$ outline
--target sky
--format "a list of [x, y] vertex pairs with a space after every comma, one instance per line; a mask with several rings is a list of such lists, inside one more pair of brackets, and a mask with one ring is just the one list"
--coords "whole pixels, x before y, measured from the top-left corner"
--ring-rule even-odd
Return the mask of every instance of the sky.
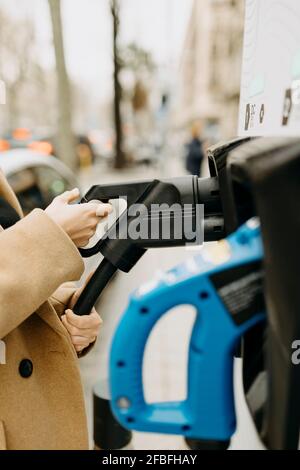
[[[61, 0], [63, 19], [66, 57], [68, 69], [71, 77], [85, 87], [95, 91], [99, 99], [105, 98], [111, 89], [112, 64], [111, 43], [111, 22], [108, 0]], [[190, 14], [193, 0], [120, 0], [122, 33], [121, 38], [123, 44], [136, 41], [142, 46], [151, 51], [156, 62], [171, 74], [180, 56]], [[12, 16], [33, 18], [36, 26], [36, 33], [38, 46], [36, 51], [38, 59], [45, 67], [53, 67], [54, 61], [50, 21], [47, 0], [0, 0], [0, 7], [9, 12]]]

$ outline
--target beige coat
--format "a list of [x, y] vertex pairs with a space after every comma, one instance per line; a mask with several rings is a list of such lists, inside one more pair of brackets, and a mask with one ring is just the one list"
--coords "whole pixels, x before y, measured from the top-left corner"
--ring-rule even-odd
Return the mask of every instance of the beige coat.
[[[0, 233], [0, 340], [1, 361], [6, 363], [0, 363], [0, 449], [88, 449], [87, 427], [82, 388], [78, 366], [78, 359], [67, 332], [60, 321], [59, 317], [74, 290], [58, 286], [65, 282], [79, 279], [84, 269], [83, 262], [75, 246], [64, 232], [41, 210], [37, 209], [14, 226]], [[22, 215], [20, 207], [4, 176], [0, 172], [0, 194]], [[32, 374], [27, 378], [28, 367], [32, 364]]]

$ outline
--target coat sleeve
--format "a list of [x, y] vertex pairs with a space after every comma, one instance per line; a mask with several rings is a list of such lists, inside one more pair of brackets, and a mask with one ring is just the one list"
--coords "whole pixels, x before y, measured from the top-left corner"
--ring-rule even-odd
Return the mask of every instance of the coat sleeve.
[[63, 282], [78, 280], [83, 273], [84, 265], [81, 257], [77, 249], [71, 240], [60, 227], [53, 222], [44, 211], [37, 209], [10, 228], [0, 233], [0, 338], [4, 337], [19, 325], [42, 305]]
[[66, 309], [67, 309], [73, 295], [74, 295], [78, 288], [76, 287], [74, 283], [70, 282], [69, 283], [65, 283], [60, 286], [51, 296], [50, 299], [51, 303], [59, 317], [60, 317], [64, 314]]

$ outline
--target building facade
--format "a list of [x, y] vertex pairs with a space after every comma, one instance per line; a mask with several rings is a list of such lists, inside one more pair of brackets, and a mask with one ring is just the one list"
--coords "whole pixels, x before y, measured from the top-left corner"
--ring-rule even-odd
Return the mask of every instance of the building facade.
[[204, 124], [208, 137], [215, 139], [221, 139], [236, 135], [237, 129], [242, 59], [244, 20], [244, 0], [194, 0], [193, 9], [189, 23], [181, 59], [178, 81], [178, 94], [175, 109], [175, 126], [179, 128], [185, 127], [200, 118]]

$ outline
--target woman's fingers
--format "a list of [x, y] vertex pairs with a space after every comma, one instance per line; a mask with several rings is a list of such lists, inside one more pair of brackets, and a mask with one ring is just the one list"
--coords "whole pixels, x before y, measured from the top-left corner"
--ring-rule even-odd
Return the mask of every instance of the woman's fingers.
[[85, 203], [80, 205], [78, 205], [79, 210], [83, 212], [86, 212], [88, 216], [92, 216], [100, 218], [105, 217], [110, 213], [111, 213], [113, 209], [111, 205], [112, 204], [90, 202], [89, 203]]
[[81, 352], [89, 346], [89, 345], [84, 346], [78, 345], [74, 345], [74, 347], [77, 353], [80, 353]]
[[[94, 307], [89, 315], [82, 316], [78, 316], [70, 309], [66, 310], [64, 315], [61, 318], [62, 323], [68, 332], [70, 336], [71, 341], [76, 351], [79, 352], [86, 348], [95, 341], [99, 333], [102, 321]], [[75, 303], [84, 286], [72, 297], [72, 302]], [[91, 272], [90, 276], [94, 275]], [[89, 279], [87, 279], [86, 282], [87, 283]]]
[[87, 246], [91, 238], [95, 235], [97, 229], [98, 223], [112, 211], [112, 208], [110, 204], [102, 204], [88, 203], [80, 206], [79, 209], [84, 213], [82, 214], [85, 218], [86, 222], [87, 223], [83, 224], [81, 233], [79, 233], [77, 238], [75, 242], [76, 246], [81, 248]]
[[[72, 343], [74, 347], [77, 352], [80, 352], [88, 347], [93, 341], [87, 341], [86, 338], [83, 338], [79, 336], [80, 337], [72, 337]], [[95, 338], [94, 339], [95, 341]]]
[[62, 321], [65, 327], [69, 333], [72, 337], [79, 336], [89, 339], [94, 338], [98, 333], [98, 328], [82, 329], [75, 327], [69, 323], [66, 317], [67, 316], [62, 316]]
[[80, 192], [78, 188], [74, 188], [73, 190], [67, 191], [58, 196], [57, 197], [56, 199], [68, 204], [75, 201], [75, 200], [79, 198], [80, 194]]
[[86, 246], [95, 233], [98, 224], [101, 218], [105, 216], [112, 211], [111, 205], [107, 204], [91, 202], [83, 204], [69, 204], [77, 200], [80, 194], [78, 188], [73, 189], [75, 190], [65, 192], [53, 200], [51, 204], [45, 209], [46, 214], [58, 225], [63, 229], [77, 247], [81, 247]]
[[97, 216], [100, 217], [104, 217], [111, 213], [113, 210], [113, 209], [111, 205], [112, 204], [108, 204], [100, 203], [98, 206], [96, 213]]
[[72, 310], [68, 309], [67, 311], [66, 309], [66, 317], [69, 323], [73, 326], [78, 328], [79, 329], [92, 329], [101, 327], [102, 321], [99, 315], [95, 309], [92, 310], [92, 312], [83, 316], [79, 316], [75, 314]]
[[87, 338], [80, 336], [73, 336], [72, 339], [72, 344], [75, 346], [80, 346], [84, 348], [89, 346], [89, 344], [95, 340], [95, 337], [90, 341], [87, 340]]
[[75, 348], [77, 352], [78, 352], [84, 349], [94, 342], [99, 334], [100, 328], [102, 321], [95, 309], [93, 309], [91, 314], [83, 317], [75, 315], [71, 310], [67, 310], [65, 314], [61, 319], [64, 326], [70, 335], [71, 341]]

